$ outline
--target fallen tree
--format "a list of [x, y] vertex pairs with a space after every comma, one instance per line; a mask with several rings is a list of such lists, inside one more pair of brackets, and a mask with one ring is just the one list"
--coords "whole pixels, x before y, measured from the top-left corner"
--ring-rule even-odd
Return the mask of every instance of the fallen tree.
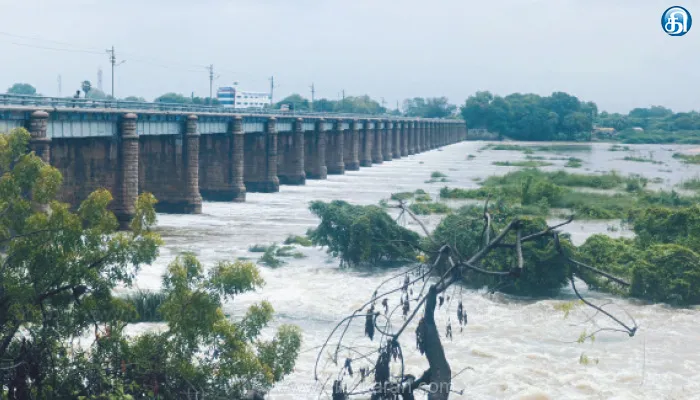
[[[429, 400], [446, 400], [453, 391], [452, 382], [454, 375], [444, 350], [435, 317], [436, 308], [442, 305], [446, 291], [452, 286], [462, 284], [475, 274], [494, 277], [503, 282], [516, 281], [529, 273], [522, 249], [531, 242], [547, 239], [558, 252], [561, 264], [567, 264], [566, 277], [579, 301], [611, 320], [616, 327], [598, 329], [618, 331], [633, 337], [638, 328], [632, 317], [627, 315], [631, 322], [626, 322], [605, 309], [605, 305], [596, 305], [582, 296], [576, 285], [576, 278], [593, 275], [602, 277], [622, 286], [629, 286], [629, 283], [610, 274], [573, 259], [562, 245], [558, 229], [572, 221], [573, 217], [558, 225], [546, 226], [536, 232], [530, 232], [531, 227], [526, 220], [514, 216], [502, 229], [495, 229], [487, 200], [483, 210], [481, 238], [472, 252], [463, 254], [459, 247], [447, 241], [438, 241], [411, 211], [404, 201], [399, 201], [398, 208], [420, 225], [430, 246], [413, 246], [416, 250], [428, 256], [431, 261], [394, 276], [381, 283], [367, 302], [337, 324], [319, 351], [314, 371], [315, 379], [319, 379], [318, 368], [321, 357], [329, 346], [334, 335], [338, 334], [337, 343], [332, 347], [331, 360], [342, 367], [332, 386], [332, 400], [343, 400], [356, 395], [371, 395], [372, 400], [414, 399], [416, 390], [427, 391]], [[429, 367], [419, 376], [407, 375], [403, 352], [402, 337], [414, 322], [418, 350], [425, 356]], [[359, 319], [365, 323], [365, 335], [372, 340], [378, 335], [378, 350], [366, 355], [345, 343], [345, 337], [351, 324]], [[493, 252], [510, 253], [516, 262], [508, 270], [492, 270], [482, 263]], [[354, 378], [353, 361], [372, 360], [374, 367], [369, 370], [362, 368], [358, 378]], [[395, 330], [391, 323], [391, 317], [400, 306], [405, 320]], [[459, 324], [466, 324], [466, 313], [460, 300], [457, 313]], [[390, 312], [387, 299], [391, 296], [400, 296], [399, 305]], [[338, 359], [342, 348], [358, 354], [357, 358]], [[372, 377], [374, 381], [369, 390], [358, 390], [359, 384]], [[451, 338], [453, 329], [448, 325], [444, 335]], [[393, 283], [399, 285], [391, 289], [382, 289]], [[348, 388], [346, 377], [353, 380]], [[392, 375], [392, 365], [398, 367]], [[379, 310], [384, 306], [383, 315]]]

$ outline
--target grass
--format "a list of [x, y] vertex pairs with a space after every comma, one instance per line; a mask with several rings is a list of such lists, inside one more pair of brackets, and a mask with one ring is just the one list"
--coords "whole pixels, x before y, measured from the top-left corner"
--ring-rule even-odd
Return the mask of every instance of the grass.
[[674, 153], [672, 157], [680, 160], [685, 163], [692, 164], [700, 164], [700, 154], [691, 155], [689, 154], [678, 153]]
[[262, 253], [267, 251], [270, 246], [258, 244], [251, 245], [248, 249], [249, 252], [253, 252]]
[[[277, 245], [278, 244], [274, 243], [267, 247], [262, 256], [258, 259], [258, 263], [274, 268], [284, 264], [284, 261], [279, 259], [279, 251], [285, 247], [279, 249]], [[294, 247], [288, 246], [284, 246], [287, 247], [292, 248]]]
[[409, 205], [409, 209], [416, 214], [420, 215], [439, 214], [446, 214], [451, 212], [451, 208], [443, 203], [430, 202], [432, 203], [415, 203], [410, 206]]
[[312, 246], [312, 242], [308, 237], [304, 236], [295, 235], [291, 235], [286, 238], [283, 244], [288, 245], [297, 244], [304, 247], [308, 247]]
[[565, 167], [570, 168], [580, 168], [582, 165], [582, 160], [578, 158], [574, 157], [569, 157], [565, 166]]
[[391, 200], [399, 201], [406, 200], [410, 199], [414, 197], [414, 193], [412, 192], [398, 192], [400, 193], [395, 193], [391, 194]]
[[700, 191], [700, 177], [698, 176], [697, 176], [690, 179], [683, 181], [680, 185], [683, 189], [694, 190]]
[[493, 165], [500, 166], [507, 166], [520, 167], [533, 168], [553, 165], [553, 164], [545, 161], [533, 160], [525, 160], [521, 161], [498, 161], [492, 162]]
[[160, 322], [164, 320], [158, 309], [167, 297], [161, 292], [138, 291], [137, 293], [128, 296], [123, 300], [125, 301], [133, 306], [137, 313], [137, 316], [129, 322]]
[[[560, 208], [573, 210], [577, 217], [583, 219], [625, 219], [629, 217], [632, 210], [643, 206], [656, 205], [670, 207], [686, 206], [698, 201], [699, 196], [682, 196], [676, 192], [652, 191], [645, 190], [648, 179], [638, 175], [624, 177], [614, 173], [595, 175], [586, 175], [570, 173], [565, 171], [547, 172], [534, 169], [512, 172], [501, 177], [492, 176], [485, 180], [480, 188], [474, 189], [449, 188], [445, 186], [440, 192], [441, 198], [482, 200], [489, 197], [513, 204], [519, 204], [525, 213], [536, 215], [547, 215], [550, 208]], [[614, 193], [582, 192], [574, 188], [580, 187], [604, 189], [624, 189], [626, 192]]]
[[490, 144], [481, 148], [481, 150], [498, 150], [517, 151], [521, 151], [527, 154], [531, 154], [535, 151], [554, 152], [586, 151], [592, 151], [592, 146], [588, 144], [561, 144], [539, 145], [526, 146], [513, 144]]
[[616, 145], [612, 145], [608, 150], [609, 151], [629, 151], [631, 150], [629, 146], [623, 146], [615, 144]]
[[637, 162], [641, 162], [657, 164], [663, 164], [662, 162], [654, 160], [655, 159], [643, 157], [629, 156], [627, 156], [623, 158], [623, 160], [628, 161]]

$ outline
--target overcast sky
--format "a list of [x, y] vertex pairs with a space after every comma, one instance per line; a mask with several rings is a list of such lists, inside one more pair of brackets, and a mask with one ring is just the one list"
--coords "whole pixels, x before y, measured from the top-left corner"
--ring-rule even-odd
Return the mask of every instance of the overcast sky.
[[[213, 89], [237, 81], [242, 90], [269, 91], [269, 76], [276, 77], [275, 99], [296, 91], [310, 98], [310, 83], [315, 83], [317, 97], [338, 98], [342, 89], [348, 95], [368, 94], [377, 99], [384, 98], [390, 107], [408, 97], [446, 96], [458, 105], [478, 89], [504, 95], [513, 92], [532, 92], [545, 95], [562, 90], [597, 103], [600, 109], [624, 112], [637, 106], [664, 105], [677, 111], [700, 109], [700, 0], [517, 0], [96, 0], [0, 0], [0, 92], [15, 82], [30, 82], [44, 95], [58, 96], [58, 75], [62, 77], [63, 96], [72, 94], [86, 78], [97, 88], [97, 69], [103, 68], [103, 90], [110, 93], [110, 65], [105, 50], [114, 44], [118, 59], [127, 61], [116, 68], [116, 96], [138, 95], [150, 100], [167, 91], [207, 96], [210, 87], [206, 65], [213, 64], [217, 76]], [[671, 5], [684, 5], [699, 21], [684, 37], [670, 37], [661, 30], [660, 14]]]

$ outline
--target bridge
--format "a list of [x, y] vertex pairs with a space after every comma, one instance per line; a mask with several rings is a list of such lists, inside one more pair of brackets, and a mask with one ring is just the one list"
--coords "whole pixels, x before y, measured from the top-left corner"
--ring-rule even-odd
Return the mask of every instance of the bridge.
[[417, 119], [380, 116], [250, 114], [214, 111], [210, 109], [195, 112], [113, 108], [61, 107], [47, 108], [34, 105], [0, 105], [0, 133], [19, 127], [26, 127], [31, 135], [31, 150], [60, 171], [64, 179], [59, 199], [76, 206], [98, 187], [110, 190], [114, 198], [111, 208], [124, 227], [134, 214], [135, 201], [139, 193], [152, 192], [158, 200], [157, 211], [169, 213], [201, 213], [202, 200], [243, 202], [247, 192], [278, 192], [281, 185], [303, 185], [307, 179], [326, 179], [328, 174], [340, 174], [429, 150], [463, 140], [466, 136], [466, 124], [457, 120]]

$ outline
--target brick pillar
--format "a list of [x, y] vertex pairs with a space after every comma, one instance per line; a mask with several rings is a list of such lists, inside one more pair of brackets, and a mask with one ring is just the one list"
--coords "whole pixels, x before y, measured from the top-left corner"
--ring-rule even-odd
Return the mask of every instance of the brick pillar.
[[137, 132], [136, 125], [137, 115], [133, 113], [123, 114], [118, 135], [118, 164], [116, 174], [116, 179], [113, 196], [112, 209], [119, 223], [120, 229], [127, 229], [135, 213], [135, 205], [138, 195], [139, 187], [139, 138]]
[[363, 146], [362, 157], [360, 161], [361, 166], [366, 167], [372, 167], [372, 152], [374, 137], [373, 131], [370, 127], [370, 121], [366, 119], [363, 123], [363, 132], [362, 137], [363, 139], [361, 145]]
[[383, 163], [383, 159], [382, 144], [383, 141], [382, 132], [379, 121], [371, 121], [374, 127], [373, 132], [374, 132], [373, 137], [372, 160], [373, 163], [379, 164]]
[[233, 159], [230, 166], [231, 170], [232, 201], [235, 202], [244, 202], [246, 197], [246, 190], [244, 182], [244, 148], [245, 136], [241, 116], [235, 116], [232, 123]]
[[400, 144], [401, 152], [401, 156], [404, 157], [408, 156], [408, 131], [408, 122], [406, 121], [402, 121], [401, 123]]
[[[360, 141], [359, 134], [359, 127], [358, 129], [359, 122], [357, 119], [353, 119], [350, 123], [350, 134], [351, 142], [349, 143], [350, 147], [350, 161], [345, 163], [345, 170], [350, 170], [355, 171], [360, 169], [359, 152]], [[346, 142], [345, 145], [349, 145]]]
[[326, 137], [325, 120], [321, 118], [315, 122], [315, 131], [308, 136], [309, 142], [304, 144], [307, 146], [308, 154], [304, 153], [307, 163], [305, 163], [306, 171], [306, 175], [308, 179], [327, 179], [326, 154]]
[[383, 157], [384, 161], [391, 161], [392, 159], [393, 133], [390, 120], [382, 120], [383, 128]]
[[393, 121], [392, 124], [393, 125], [392, 130], [393, 134], [392, 135], [393, 142], [392, 149], [392, 155], [395, 160], [401, 158], [401, 122]]
[[327, 134], [327, 174], [344, 174], [345, 170], [344, 157], [344, 144], [343, 121], [340, 119], [336, 119], [331, 122], [331, 130]]
[[200, 139], [197, 127], [198, 116], [194, 115], [188, 115], [186, 124], [184, 160], [185, 172], [185, 188], [183, 209], [181, 213], [198, 214], [202, 213], [202, 198], [199, 189], [199, 145]]
[[290, 157], [290, 160], [283, 160], [285, 161], [280, 172], [284, 175], [279, 179], [282, 179], [284, 184], [293, 185], [301, 185], [305, 184], [306, 176], [304, 165], [304, 143], [303, 118], [297, 118], [293, 123], [292, 131], [290, 134], [292, 141], [292, 148], [291, 154], [285, 154], [285, 157]]
[[416, 154], [416, 149], [415, 145], [416, 139], [416, 135], [417, 125], [415, 121], [411, 121], [407, 124], [409, 124], [408, 145], [408, 153], [411, 154]]
[[32, 151], [47, 164], [50, 164], [50, 149], [51, 139], [47, 137], [47, 130], [49, 114], [44, 111], [35, 111], [30, 115], [29, 130], [31, 136], [30, 143], [30, 150]]
[[266, 176], [261, 189], [262, 192], [279, 192], [279, 180], [277, 170], [277, 164], [278, 162], [277, 157], [278, 137], [276, 127], [276, 118], [271, 117], [267, 119], [265, 136], [266, 142], [267, 171]]
[[414, 129], [414, 143], [415, 153], [417, 154], [422, 152], [421, 139], [421, 134], [423, 122], [421, 121], [416, 121], [414, 124], [415, 128]]

